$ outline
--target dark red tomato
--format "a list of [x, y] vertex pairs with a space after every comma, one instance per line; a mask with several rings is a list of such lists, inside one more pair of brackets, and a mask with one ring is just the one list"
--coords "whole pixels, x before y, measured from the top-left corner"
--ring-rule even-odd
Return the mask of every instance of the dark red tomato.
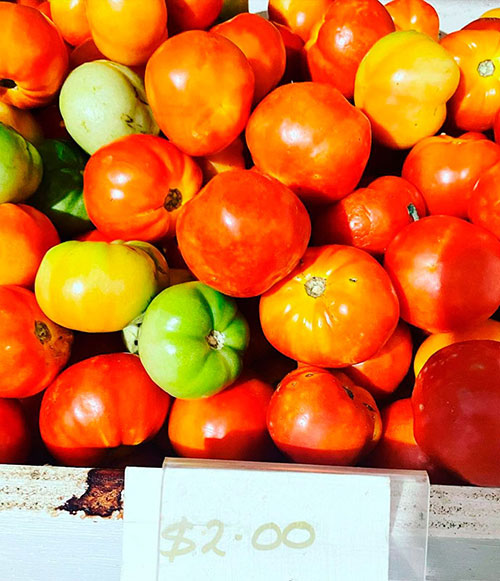
[[123, 453], [123, 446], [135, 446], [151, 438], [159, 431], [165, 420], [170, 404], [170, 397], [151, 380], [144, 369], [138, 356], [126, 353], [115, 353], [96, 356], [68, 367], [45, 391], [40, 412], [40, 433], [50, 453], [62, 464], [77, 466], [91, 466], [105, 463], [108, 457]]
[[31, 446], [31, 437], [28, 424], [21, 403], [15, 399], [0, 398], [0, 464], [24, 464], [28, 459]]
[[418, 375], [412, 397], [415, 438], [420, 447], [434, 460], [472, 484], [483, 486], [500, 486], [500, 342], [487, 340], [473, 340], [453, 344], [443, 348], [431, 356]]
[[285, 84], [305, 80], [306, 70], [306, 60], [304, 46], [304, 42], [300, 36], [292, 31], [286, 26], [275, 22], [273, 23], [280, 33], [285, 47], [286, 57], [286, 65], [285, 72], [281, 80], [281, 84]]
[[251, 170], [236, 170], [222, 173], [214, 177], [191, 202], [182, 208], [177, 224], [177, 237], [179, 248], [188, 267], [198, 279], [221, 292], [231, 296], [248, 297], [260, 295], [285, 276], [294, 268], [305, 251], [310, 237], [310, 218], [303, 204], [291, 190], [276, 180]]

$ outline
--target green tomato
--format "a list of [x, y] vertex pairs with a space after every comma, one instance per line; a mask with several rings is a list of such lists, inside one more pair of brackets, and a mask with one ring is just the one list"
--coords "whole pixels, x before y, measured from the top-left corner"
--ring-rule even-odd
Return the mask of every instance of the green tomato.
[[93, 225], [88, 216], [83, 199], [83, 173], [88, 157], [76, 144], [69, 141], [54, 139], [47, 139], [38, 148], [43, 161], [44, 173], [42, 181], [36, 192], [29, 200], [29, 204], [38, 209], [48, 216], [62, 236], [71, 238], [91, 229]]
[[140, 358], [148, 374], [157, 384], [173, 397], [185, 399], [193, 399], [214, 395], [235, 381], [241, 371], [243, 354], [248, 344], [249, 332], [247, 323], [238, 310], [235, 301], [201, 282], [195, 281], [180, 284], [167, 288], [155, 297], [146, 310], [139, 333], [138, 345]]
[[19, 133], [11, 127], [0, 122], [0, 203], [11, 202], [19, 202], [23, 201], [33, 194], [41, 182], [43, 173], [43, 166], [41, 157], [36, 148]]

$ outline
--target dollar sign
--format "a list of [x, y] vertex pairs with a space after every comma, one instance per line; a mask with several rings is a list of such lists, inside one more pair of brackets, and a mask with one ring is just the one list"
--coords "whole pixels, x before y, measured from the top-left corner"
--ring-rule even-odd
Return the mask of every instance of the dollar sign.
[[185, 555], [195, 550], [196, 546], [194, 542], [185, 536], [187, 530], [192, 529], [193, 525], [184, 517], [179, 521], [168, 526], [161, 532], [161, 537], [166, 540], [173, 541], [170, 550], [161, 550], [160, 554], [168, 558], [171, 564], [174, 560], [174, 559], [179, 556]]

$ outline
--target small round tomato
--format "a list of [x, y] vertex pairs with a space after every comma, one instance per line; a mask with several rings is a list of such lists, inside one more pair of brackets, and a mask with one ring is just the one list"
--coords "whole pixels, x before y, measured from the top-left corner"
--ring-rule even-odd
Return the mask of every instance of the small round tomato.
[[125, 353], [117, 353], [92, 357], [69, 367], [45, 390], [40, 411], [40, 430], [43, 441], [52, 455], [62, 464], [76, 466], [90, 466], [105, 463], [106, 459], [123, 446], [136, 446], [156, 435], [165, 421], [170, 404], [170, 397], [149, 378], [137, 356]]
[[202, 182], [202, 172], [196, 163], [173, 144], [162, 138], [150, 135], [133, 134], [116, 140], [98, 150], [93, 154], [85, 167], [83, 197], [90, 218], [95, 226], [104, 234], [115, 239], [152, 241], [168, 236], [175, 235], [177, 217], [180, 210], [200, 189]]
[[2, 331], [0, 337], [0, 397], [25, 398], [42, 391], [57, 375], [69, 360], [73, 338], [71, 331], [59, 326], [45, 316], [38, 305], [34, 293], [27, 289], [12, 285], [0, 285], [0, 327]]
[[342, 465], [354, 465], [375, 445], [380, 437], [380, 432], [376, 433], [377, 428], [380, 424], [380, 415], [374, 399], [364, 389], [354, 386], [345, 387], [336, 377], [326, 370], [308, 366], [304, 366], [286, 375], [282, 380], [271, 398], [268, 409], [267, 420], [270, 435], [277, 447], [295, 462], [304, 463]]
[[[249, 116], [253, 98], [255, 84], [253, 71], [246, 57], [234, 43], [218, 34], [202, 31], [186, 31], [165, 41], [149, 60], [146, 69], [145, 82], [147, 96], [155, 117], [161, 129], [172, 142], [189, 155], [201, 156], [215, 153], [227, 147], [243, 131]], [[204, 60], [200, 66], [200, 54]]]
[[1, 203], [0, 208], [0, 284], [11, 284], [32, 287], [34, 283], [36, 274], [43, 257], [48, 250], [60, 242], [59, 236], [52, 222], [41, 212], [27, 205], [21, 204]]
[[198, 29], [202, 30], [207, 29], [213, 24], [220, 14], [225, 0], [166, 0], [168, 15], [168, 28], [171, 35], [184, 31]]
[[498, 411], [500, 407], [500, 341], [473, 340], [448, 345], [431, 356], [418, 375], [412, 397], [414, 417], [414, 432], [417, 443], [430, 458], [472, 484], [483, 486], [500, 486], [500, 421]]
[[415, 186], [405, 179], [394, 176], [383, 176], [373, 181], [365, 188], [360, 188], [333, 204], [321, 210], [313, 224], [313, 241], [315, 245], [332, 244], [342, 244], [351, 245], [376, 255], [383, 254], [394, 237], [403, 227], [426, 215], [426, 206], [421, 194]]
[[380, 264], [366, 252], [349, 246], [330, 245], [307, 249], [296, 268], [287, 276], [262, 295], [260, 303], [260, 319], [265, 336], [274, 347], [290, 358], [320, 367], [343, 367], [361, 362], [373, 356], [392, 335], [397, 325], [399, 317], [399, 304], [389, 277]]
[[477, 324], [491, 316], [500, 305], [500, 242], [486, 230], [456, 217], [439, 215], [426, 217], [403, 228], [390, 244], [384, 258], [384, 265], [392, 280], [400, 301], [402, 318], [407, 322], [428, 332], [446, 332]]
[[268, 9], [270, 20], [277, 22], [286, 26], [301, 37], [304, 42], [308, 40], [313, 29], [320, 22], [325, 12], [334, 0], [316, 0], [312, 1], [308, 0], [269, 0]]
[[414, 30], [426, 34], [437, 41], [439, 37], [440, 28], [439, 15], [435, 8], [429, 3], [424, 0], [392, 0], [384, 5], [390, 14], [395, 24], [396, 30]]
[[87, 0], [50, 0], [51, 18], [61, 33], [65, 41], [73, 46], [77, 46], [92, 36], [86, 13], [87, 4]]
[[255, 377], [246, 376], [239, 379], [221, 392], [210, 397], [193, 400], [175, 399], [168, 421], [168, 434], [170, 442], [176, 453], [185, 457], [258, 461], [267, 459], [272, 445], [267, 428], [266, 415], [269, 403], [274, 390], [270, 385]]
[[331, 202], [340, 199], [355, 188], [366, 166], [370, 154], [371, 138], [370, 124], [361, 111], [350, 104], [336, 88], [322, 83], [304, 82], [285, 85], [277, 88], [261, 101], [250, 117], [246, 130], [247, 143], [255, 165], [259, 170], [279, 180], [290, 188], [304, 201], [311, 204]]
[[499, 185], [500, 173], [500, 160], [480, 176], [473, 190], [469, 200], [467, 211], [467, 216], [471, 222], [488, 230], [500, 239], [500, 189]]
[[310, 218], [301, 201], [285, 186], [278, 181], [253, 171], [245, 170], [235, 170], [216, 175], [191, 202], [184, 207], [177, 224], [177, 237], [181, 253], [189, 268], [199, 280], [230, 296], [249, 297], [261, 294], [286, 275], [295, 267], [306, 248], [310, 237]]
[[17, 400], [13, 399], [0, 398], [0, 464], [25, 464], [28, 459], [31, 447], [31, 435], [27, 421], [22, 406]]

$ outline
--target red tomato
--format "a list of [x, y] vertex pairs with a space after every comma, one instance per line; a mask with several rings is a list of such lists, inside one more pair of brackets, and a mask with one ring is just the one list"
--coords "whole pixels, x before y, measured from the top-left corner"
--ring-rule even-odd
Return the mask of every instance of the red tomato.
[[292, 31], [286, 26], [276, 22], [273, 23], [280, 33], [285, 47], [286, 57], [286, 65], [284, 74], [281, 80], [281, 84], [300, 81], [304, 80], [306, 65], [305, 58], [304, 42], [300, 36]]
[[268, 384], [257, 378], [247, 376], [239, 379], [229, 387], [214, 396], [193, 400], [175, 400], [169, 417], [168, 430], [169, 439], [176, 453], [185, 457], [207, 458], [237, 460], [266, 460], [272, 445], [267, 429], [266, 420], [267, 409], [274, 389]]
[[307, 203], [325, 203], [340, 199], [356, 187], [368, 161], [371, 143], [371, 128], [368, 120], [361, 111], [350, 104], [336, 88], [321, 83], [302, 82], [285, 85], [277, 88], [261, 101], [249, 119], [246, 131], [247, 143], [256, 167], [260, 170], [276, 178], [289, 187]]
[[324, 15], [321, 23], [313, 32], [306, 45], [307, 63], [313, 81], [329, 83], [338, 88], [346, 98], [352, 99], [354, 95], [354, 83], [357, 70], [362, 59], [375, 42], [384, 36], [396, 30], [391, 16], [384, 6], [377, 0], [336, 0], [330, 6]]
[[136, 134], [120, 138], [101, 148], [91, 156], [85, 168], [83, 196], [88, 215], [99, 231], [113, 239], [152, 241], [175, 234], [176, 222], [179, 211], [200, 189], [202, 182], [202, 172], [198, 165], [188, 156], [167, 140], [156, 136]]
[[51, 454], [62, 464], [77, 466], [92, 466], [105, 462], [107, 456], [117, 452], [116, 448], [124, 446], [135, 446], [151, 438], [158, 432], [165, 420], [170, 404], [170, 397], [151, 380], [142, 366], [138, 356], [125, 353], [96, 356], [68, 367], [47, 389], [44, 395], [40, 412], [40, 429], [42, 437]]
[[424, 198], [429, 214], [445, 214], [467, 219], [469, 202], [474, 187], [477, 181], [486, 171], [500, 160], [500, 146], [489, 140], [482, 133], [466, 133], [458, 137], [453, 137], [443, 134], [426, 138], [417, 143], [409, 152], [402, 169], [402, 177], [416, 186]]
[[500, 30], [500, 18], [496, 17], [481, 17], [465, 25], [462, 29], [475, 30]]
[[2, 285], [0, 289], [0, 327], [2, 331], [0, 337], [0, 397], [11, 397], [24, 398], [42, 391], [56, 376], [66, 364], [69, 358], [73, 339], [72, 332], [54, 323], [43, 314], [32, 291], [18, 286]]
[[416, 187], [405, 179], [394, 176], [383, 176], [371, 182], [366, 188], [360, 188], [333, 204], [321, 210], [313, 224], [313, 241], [314, 245], [333, 244], [342, 244], [351, 245], [373, 254], [383, 254], [394, 237], [403, 227], [426, 215], [425, 202]]
[[199, 280], [230, 296], [248, 297], [260, 295], [292, 270], [296, 265], [307, 247], [310, 235], [310, 221], [308, 213], [300, 201], [287, 187], [275, 180], [249, 170], [233, 170], [215, 176], [192, 201], [183, 208], [177, 224], [177, 237], [180, 250], [188, 267]]
[[272, 23], [257, 14], [241, 13], [231, 19], [213, 27], [212, 32], [217, 33], [227, 38], [239, 47], [248, 60], [254, 72], [255, 80], [254, 105], [261, 101], [264, 96], [277, 86], [285, 71], [286, 65], [286, 55], [285, 46], [280, 33]]
[[182, 31], [198, 29], [207, 29], [215, 22], [221, 11], [225, 0], [166, 0], [168, 15], [168, 29], [172, 35]]
[[431, 333], [451, 331], [476, 324], [490, 317], [500, 307], [500, 242], [489, 232], [464, 220], [449, 216], [429, 216], [407, 226], [393, 239], [385, 254], [384, 265], [394, 284], [401, 306], [401, 317], [407, 322]]
[[335, 0], [269, 0], [268, 9], [270, 19], [286, 26], [301, 37], [305, 43], [308, 39], [313, 29], [321, 20], [323, 15], [330, 5]]
[[269, 404], [267, 419], [269, 432], [276, 446], [295, 462], [304, 463], [342, 465], [354, 465], [375, 445], [380, 437], [376, 427], [380, 425], [380, 415], [375, 402], [368, 392], [361, 388], [354, 386], [344, 387], [340, 380], [326, 370], [305, 365], [286, 375], [274, 393]]
[[418, 375], [412, 397], [415, 437], [418, 444], [432, 459], [470, 483], [481, 486], [500, 486], [500, 417], [498, 413], [500, 406], [500, 342], [484, 340], [475, 340], [452, 344], [443, 348], [430, 357]]
[[0, 464], [24, 464], [28, 460], [31, 447], [31, 436], [26, 418], [22, 406], [17, 400], [13, 399], [0, 398]]
[[488, 230], [500, 239], [500, 160], [480, 176], [470, 197], [467, 210], [467, 215], [471, 222]]
[[389, 339], [397, 325], [399, 317], [399, 304], [388, 275], [377, 261], [366, 252], [349, 246], [333, 245], [307, 249], [296, 268], [261, 297], [260, 314], [262, 328], [267, 338], [274, 347], [290, 358], [320, 367], [343, 367], [361, 362], [373, 356]]
[[437, 41], [439, 37], [440, 27], [439, 16], [435, 8], [429, 3], [424, 0], [392, 0], [384, 5], [393, 19], [397, 30], [415, 30], [426, 34]]

